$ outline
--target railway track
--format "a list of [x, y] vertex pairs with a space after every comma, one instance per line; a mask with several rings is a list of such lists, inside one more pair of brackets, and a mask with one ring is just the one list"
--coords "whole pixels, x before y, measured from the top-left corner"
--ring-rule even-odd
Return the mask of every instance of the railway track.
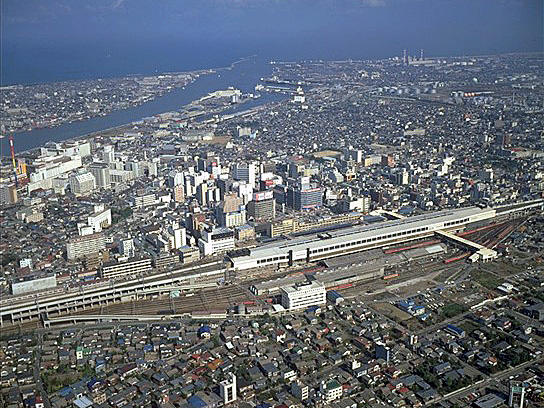
[[[275, 269], [262, 270], [246, 275], [237, 283], [221, 287], [199, 290], [192, 295], [185, 295], [175, 298], [166, 297], [151, 299], [134, 300], [129, 302], [110, 304], [71, 313], [75, 315], [86, 315], [99, 314], [103, 315], [124, 314], [142, 315], [149, 314], [158, 314], [162, 311], [174, 311], [178, 313], [189, 313], [196, 310], [207, 311], [221, 309], [227, 309], [246, 301], [252, 301], [258, 303], [266, 303], [266, 299], [253, 295], [247, 288], [252, 284], [262, 282], [263, 279], [278, 278], [300, 274], [314, 274], [321, 268], [317, 266], [303, 267], [299, 266], [279, 270]], [[485, 246], [492, 248], [505, 239], [526, 220], [523, 218], [483, 227], [461, 233], [465, 236], [469, 236], [471, 240]], [[446, 268], [442, 257], [438, 259], [416, 267], [417, 271], [404, 274], [392, 280], [395, 284], [407, 281], [421, 274], [425, 275], [438, 271], [447, 271], [451, 269], [456, 269], [456, 265], [449, 264]], [[31, 321], [12, 325], [7, 325], [2, 328], [2, 334], [11, 334], [33, 330], [40, 326], [38, 321]], [[350, 288], [346, 288], [342, 293], [350, 296], [358, 294], [368, 286], [369, 281], [355, 282]], [[450, 255], [457, 256], [462, 255], [465, 251], [459, 250]]]

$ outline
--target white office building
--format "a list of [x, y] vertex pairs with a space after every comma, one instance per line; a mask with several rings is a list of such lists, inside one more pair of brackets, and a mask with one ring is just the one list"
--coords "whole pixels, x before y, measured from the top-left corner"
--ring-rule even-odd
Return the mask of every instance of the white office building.
[[113, 262], [105, 263], [102, 267], [101, 274], [102, 278], [107, 279], [115, 279], [121, 277], [125, 277], [142, 275], [151, 272], [152, 268], [152, 263], [150, 258], [144, 258], [142, 259], [132, 259], [126, 262]]
[[27, 189], [29, 193], [37, 189], [48, 189], [52, 188], [53, 179], [63, 175], [82, 166], [82, 161], [81, 156], [44, 156], [33, 161], [31, 168], [30, 181], [27, 186]]
[[101, 232], [103, 228], [107, 228], [111, 226], [112, 220], [111, 209], [105, 209], [103, 204], [95, 206], [95, 211], [92, 215], [88, 216], [88, 223], [87, 221], [88, 226], [92, 228], [93, 232]]
[[333, 379], [327, 382], [323, 381], [320, 384], [320, 392], [324, 401], [327, 403], [329, 403], [342, 397], [343, 390], [341, 384], [337, 380]]
[[215, 229], [204, 229], [202, 232], [202, 237], [199, 239], [198, 244], [199, 248], [204, 256], [210, 255], [235, 248], [235, 243], [234, 232], [227, 228], [217, 228]]
[[284, 308], [288, 310], [293, 310], [306, 308], [310, 306], [321, 305], [326, 303], [326, 291], [323, 283], [314, 282], [297, 284], [280, 288], [281, 296], [281, 303]]

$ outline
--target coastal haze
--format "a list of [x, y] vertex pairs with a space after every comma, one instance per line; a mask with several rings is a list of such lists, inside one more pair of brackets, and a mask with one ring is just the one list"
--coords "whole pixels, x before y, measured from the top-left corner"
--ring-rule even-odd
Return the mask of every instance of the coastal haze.
[[12, 408], [224, 408], [424, 408], [529, 408], [542, 406], [544, 383], [544, 93], [543, 2], [539, 0], [47, 0], [1, 0], [0, 169], [0, 406]]
[[48, 1], [33, 0], [22, 2], [3, 0], [2, 5], [3, 24], [2, 55], [2, 85], [19, 84], [178, 71], [220, 67], [247, 56], [257, 54], [264, 59], [290, 60], [323, 59], [327, 60], [385, 58], [401, 54], [404, 48], [415, 50], [424, 48], [428, 55], [443, 56], [538, 51], [542, 49], [542, 2], [535, 0], [462, 0], [458, 1], [410, 0], [312, 0], [290, 1], [264, 0], [200, 0], [148, 2], [144, 0]]
[[[179, 2], [166, 0], [158, 5], [143, 1], [100, 1], [94, 2], [53, 1], [49, 4], [33, 0], [19, 5], [16, 1], [2, 1], [3, 31], [0, 82], [1, 86], [119, 77], [130, 75], [147, 75], [223, 67], [248, 56], [257, 56], [259, 63], [238, 74], [227, 76], [211, 84], [209, 78], [141, 106], [108, 114], [106, 118], [94, 118], [64, 125], [59, 128], [23, 132], [17, 129], [17, 152], [35, 148], [48, 141], [59, 141], [113, 127], [159, 113], [178, 109], [183, 105], [213, 90], [228, 86], [246, 88], [271, 71], [264, 61], [319, 59], [333, 60], [386, 58], [401, 55], [406, 48], [417, 54], [421, 48], [431, 56], [450, 56], [539, 51], [542, 46], [542, 3], [538, 1], [501, 1], [491, 8], [488, 1], [437, 2], [421, 0], [350, 0], [337, 2], [325, 1], [216, 0]], [[0, 154], [9, 155], [8, 140], [1, 140]]]

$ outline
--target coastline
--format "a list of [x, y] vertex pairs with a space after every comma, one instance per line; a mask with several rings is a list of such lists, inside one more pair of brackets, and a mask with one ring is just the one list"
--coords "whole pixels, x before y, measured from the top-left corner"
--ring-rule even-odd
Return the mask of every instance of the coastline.
[[[258, 56], [255, 54], [237, 60], [226, 66], [187, 71], [174, 71], [162, 72], [151, 76], [155, 77], [163, 75], [188, 75], [196, 77], [188, 82], [180, 86], [174, 87], [163, 93], [159, 93], [148, 100], [143, 102], [131, 104], [125, 108], [108, 110], [96, 115], [90, 115], [89, 117], [67, 121], [60, 122], [47, 126], [40, 127], [36, 126], [31, 128], [15, 130], [8, 130], [4, 132], [7, 135], [11, 134], [15, 136], [20, 133], [31, 132], [40, 129], [53, 129], [69, 123], [80, 122], [86, 121], [95, 118], [106, 116], [116, 112], [126, 110], [135, 107], [140, 106], [176, 91], [176, 90], [183, 89], [188, 86], [199, 80], [202, 76], [217, 73], [221, 71], [234, 69], [236, 65]], [[66, 81], [56, 81], [42, 84], [54, 85], [57, 84], [75, 84], [86, 80], [68, 80]], [[120, 80], [132, 77], [146, 76], [144, 74], [138, 73], [117, 77], [107, 78], [111, 80]], [[14, 84], [0, 87], [8, 89], [12, 87], [30, 87], [41, 84]], [[106, 78], [98, 77], [90, 80], [93, 81], [99, 81]]]
[[[62, 142], [80, 139], [127, 126], [143, 118], [167, 112], [178, 111], [188, 104], [216, 90], [232, 86], [238, 88], [253, 89], [263, 74], [263, 68], [270, 69], [270, 61], [259, 61], [255, 54], [235, 61], [227, 66], [206, 69], [211, 75], [202, 75], [184, 87], [177, 88], [143, 104], [114, 111], [105, 115], [97, 116], [83, 120], [64, 123], [58, 126], [46, 128], [38, 128], [28, 131], [14, 133], [16, 154], [27, 154], [41, 147], [48, 142]], [[8, 158], [9, 150], [6, 137], [0, 141], [0, 156]], [[255, 60], [255, 65], [243, 64], [251, 60]], [[204, 72], [202, 70], [190, 72]], [[242, 69], [243, 72], [234, 72]], [[110, 122], [113, 126], [107, 126]]]

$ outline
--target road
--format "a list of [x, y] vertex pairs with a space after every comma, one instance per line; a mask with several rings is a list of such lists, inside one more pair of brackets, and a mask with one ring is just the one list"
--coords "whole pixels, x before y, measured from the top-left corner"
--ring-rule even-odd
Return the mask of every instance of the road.
[[47, 393], [44, 389], [40, 373], [41, 353], [42, 348], [43, 344], [43, 331], [37, 331], [36, 334], [37, 339], [37, 343], [34, 361], [33, 368], [33, 373], [37, 391], [43, 399], [44, 407], [47, 408], [52, 408]]
[[487, 386], [492, 382], [499, 381], [506, 379], [513, 375], [517, 375], [526, 368], [534, 364], [537, 364], [544, 361], [544, 356], [541, 357], [502, 371], [491, 375], [476, 383], [464, 388], [455, 391], [437, 398], [424, 404], [426, 406], [432, 405], [444, 400], [451, 401], [452, 399], [464, 394], [468, 394], [480, 388]]

